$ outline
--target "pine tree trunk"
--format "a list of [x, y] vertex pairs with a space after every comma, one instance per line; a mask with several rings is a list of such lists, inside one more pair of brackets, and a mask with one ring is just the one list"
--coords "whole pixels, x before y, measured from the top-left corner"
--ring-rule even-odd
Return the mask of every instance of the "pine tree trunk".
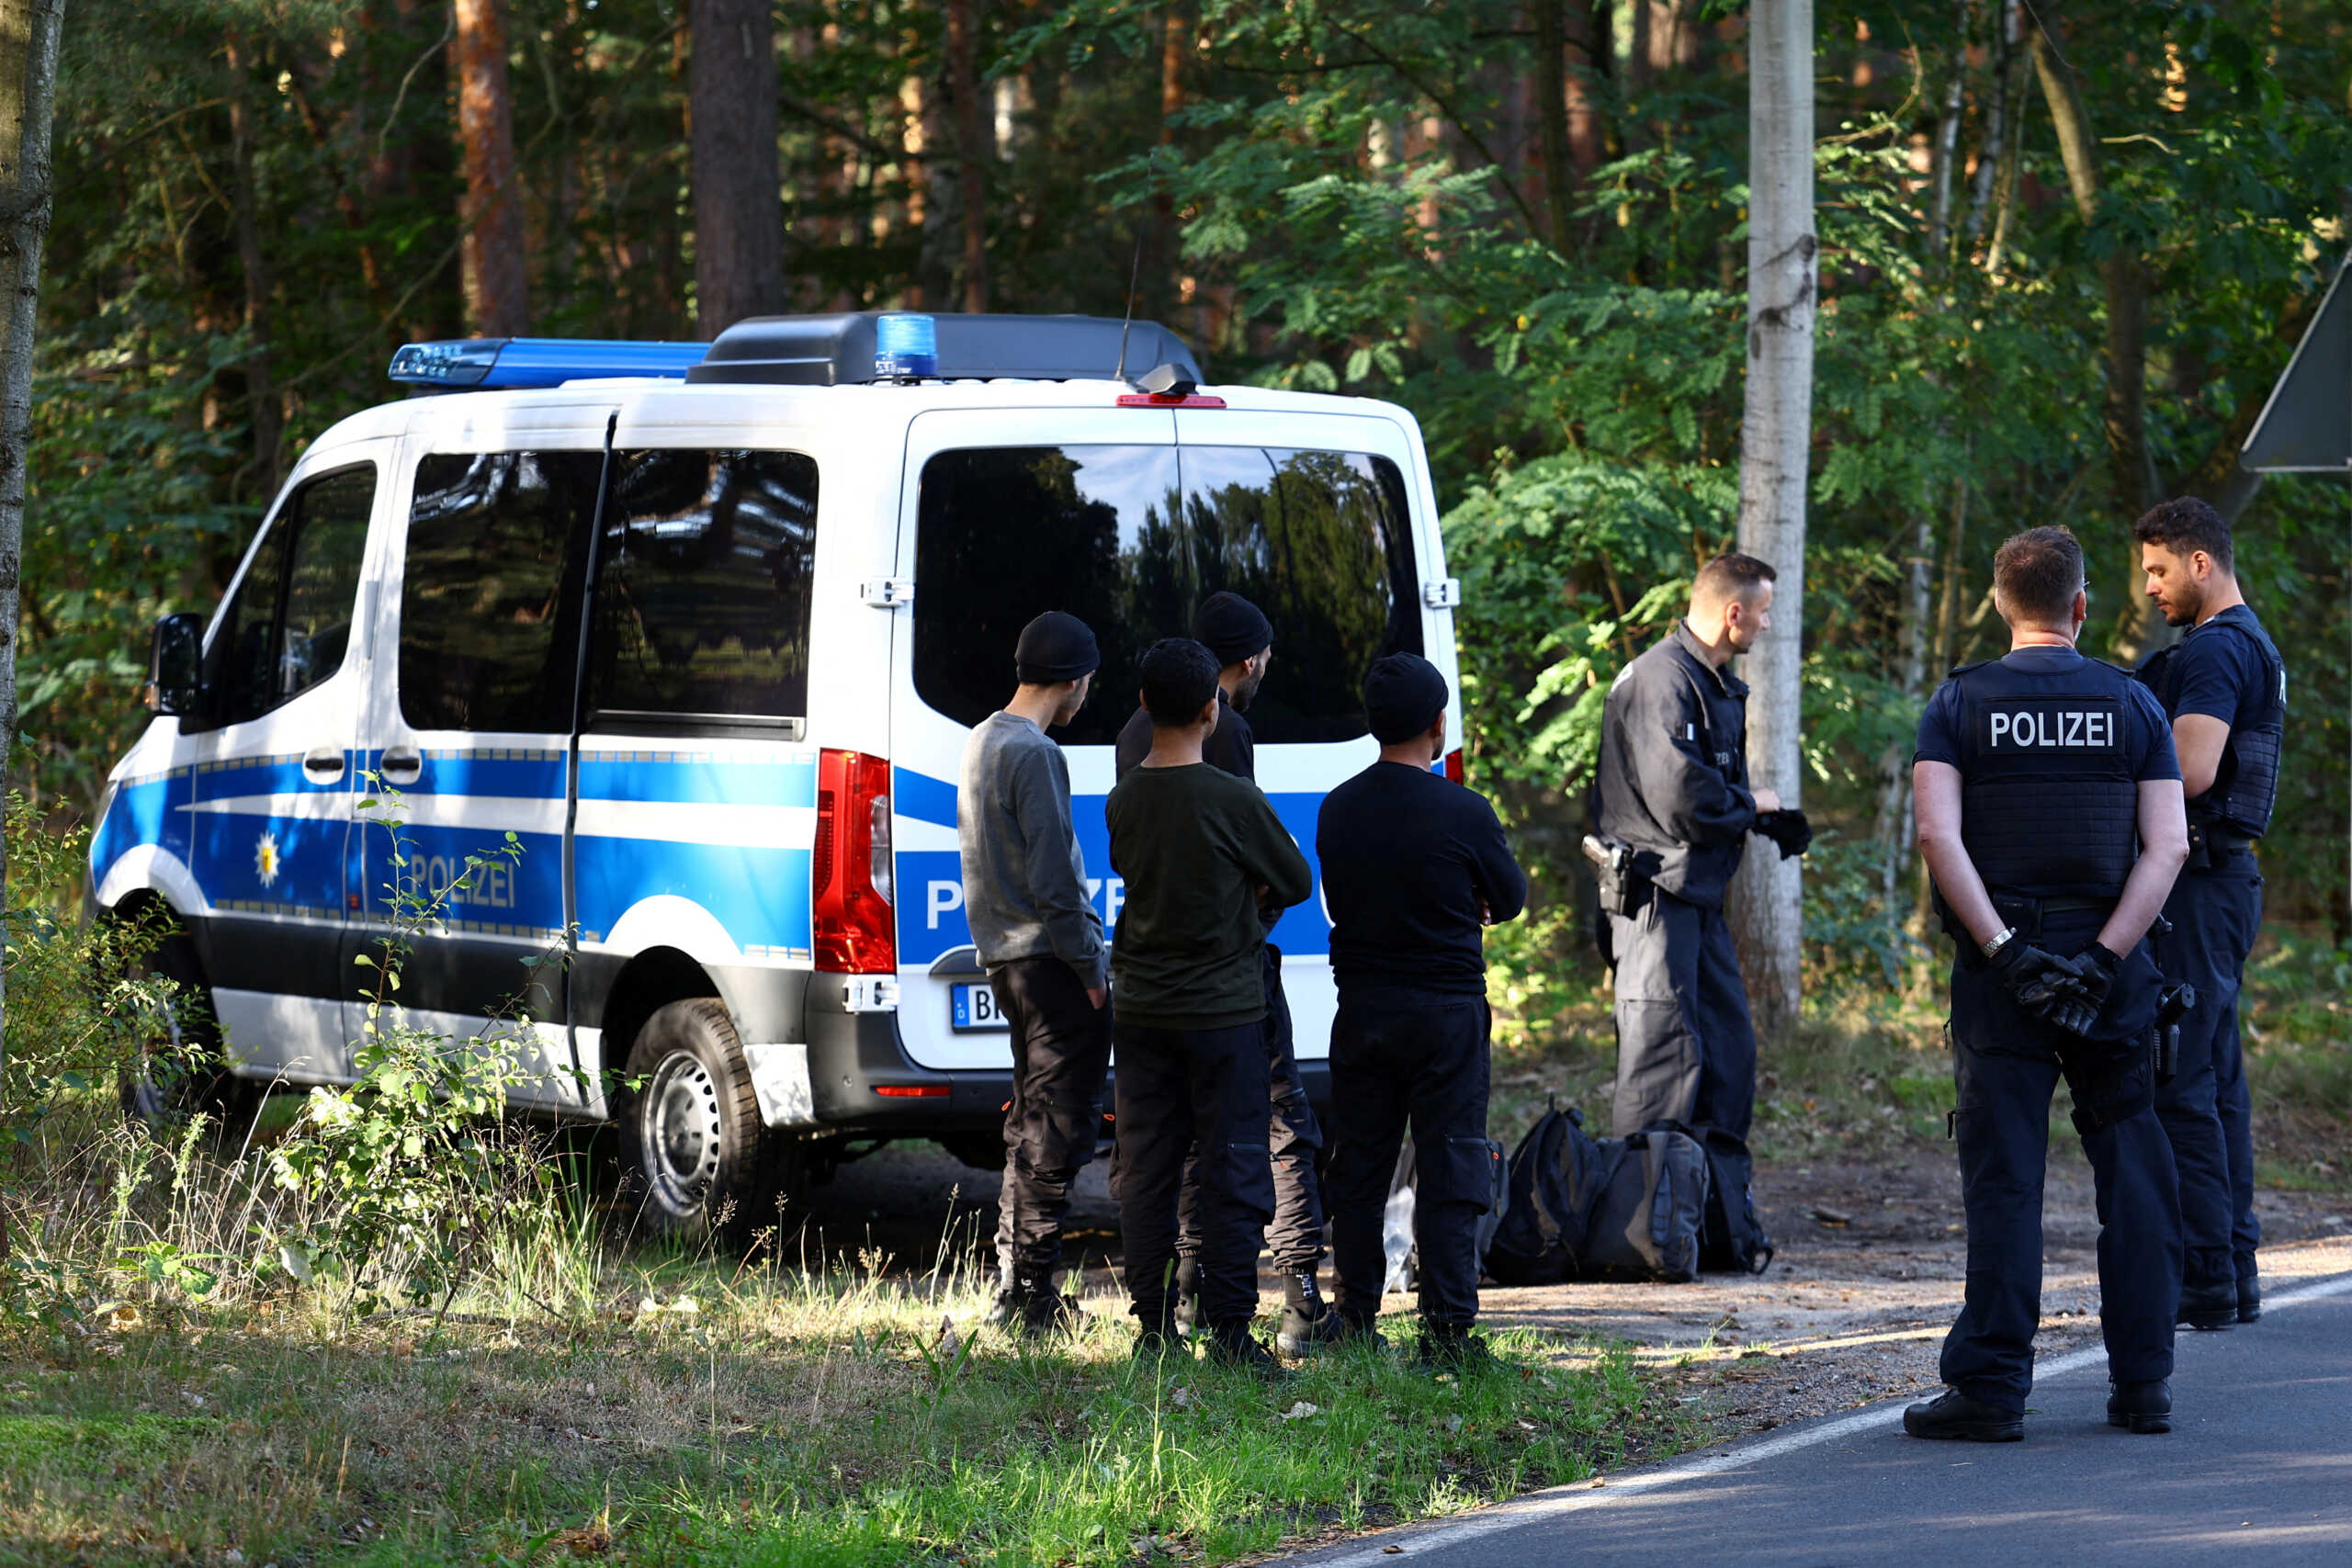
[[[51, 209], [51, 135], [63, 0], [0, 0], [0, 298], [6, 305], [0, 312], [0, 803], [7, 796], [7, 763], [17, 734], [17, 640], [29, 438], [30, 390], [41, 260]], [[4, 1083], [6, 1058], [5, 970], [0, 970], [0, 1083]], [[6, 841], [0, 835], [0, 910], [6, 908]], [[0, 1201], [0, 1262], [9, 1254], [6, 1204]], [[0, 921], [0, 947], [6, 943], [5, 921]]]
[[697, 323], [702, 336], [710, 337], [746, 318], [784, 310], [783, 227], [778, 146], [776, 62], [772, 12], [766, 0], [692, 0], [690, 6], [689, 122]]
[[1566, 30], [1565, 14], [1568, 0], [1534, 0], [1539, 137], [1552, 243], [1556, 253], [1567, 256], [1572, 247], [1573, 195], [1577, 173], [1570, 149]]
[[466, 186], [460, 214], [465, 229], [461, 254], [465, 295], [473, 330], [485, 336], [525, 336], [529, 329], [526, 233], [517, 171], [507, 62], [508, 49], [503, 0], [454, 0], [458, 118]]
[[991, 148], [979, 96], [977, 29], [973, 0], [947, 0], [948, 63], [956, 130], [960, 202], [963, 229], [962, 310], [976, 314], [989, 309], [984, 171]]
[[[1751, 779], [1796, 807], [1801, 791], [1800, 709], [1804, 593], [1804, 553], [1818, 244], [1814, 229], [1814, 33], [1812, 0], [1757, 0], [1749, 14], [1750, 186], [1746, 405], [1742, 441], [1739, 548], [1773, 565], [1778, 574], [1770, 630], [1746, 659], [1749, 699], [1747, 750]], [[1760, 846], [1747, 856], [1732, 890], [1730, 911], [1756, 1022], [1768, 1034], [1783, 1032], [1795, 1019], [1800, 999], [1801, 863]]]
[[233, 32], [226, 40], [225, 54], [231, 83], [228, 104], [232, 146], [232, 221], [243, 289], [243, 328], [249, 347], [244, 364], [245, 397], [254, 447], [254, 487], [264, 506], [274, 497], [282, 477], [282, 414], [272, 370], [271, 275], [261, 236], [250, 76], [254, 62], [249, 44]]

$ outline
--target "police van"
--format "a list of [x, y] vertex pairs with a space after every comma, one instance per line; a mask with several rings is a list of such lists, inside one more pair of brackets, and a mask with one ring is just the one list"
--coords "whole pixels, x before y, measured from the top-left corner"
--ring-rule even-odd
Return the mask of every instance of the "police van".
[[[611, 1122], [655, 1224], [688, 1235], [749, 1214], [875, 1141], [923, 1136], [994, 1168], [1010, 1079], [1009, 1041], [966, 927], [956, 826], [958, 761], [967, 731], [1011, 695], [1017, 630], [1047, 607], [1077, 614], [1097, 632], [1104, 661], [1086, 710], [1065, 730], [1080, 839], [1105, 927], [1121, 912], [1102, 812], [1141, 652], [1220, 589], [1254, 600], [1275, 626], [1273, 669], [1252, 709], [1260, 784], [1310, 858], [1321, 796], [1374, 758], [1359, 688], [1374, 658], [1410, 649], [1455, 679], [1452, 611], [1430, 475], [1414, 418], [1378, 400], [1202, 385], [1190, 350], [1160, 325], [1084, 318], [861, 313], [745, 321], [707, 344], [499, 340], [409, 344], [390, 369], [415, 394], [343, 420], [306, 450], [212, 615], [170, 616], [155, 627], [148, 699], [159, 716], [112, 773], [90, 855], [96, 907], [173, 923], [159, 966], [209, 998], [219, 1032], [187, 1042], [215, 1090], [349, 1082], [368, 951], [386, 937], [395, 884], [435, 904], [399, 990], [410, 1024], [464, 1040], [517, 994], [531, 1021], [522, 1108], [564, 1121]], [[1319, 1075], [1336, 1000], [1319, 900], [1278, 925], [1300, 1056]], [[514, 834], [523, 853], [464, 874]]]

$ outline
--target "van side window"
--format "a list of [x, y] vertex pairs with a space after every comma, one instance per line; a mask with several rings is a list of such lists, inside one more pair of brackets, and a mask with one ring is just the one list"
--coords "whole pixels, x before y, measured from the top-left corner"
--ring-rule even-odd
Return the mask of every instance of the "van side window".
[[817, 463], [806, 455], [783, 451], [644, 450], [615, 453], [615, 489], [598, 556], [597, 614], [591, 644], [591, 705], [604, 715], [805, 717], [818, 484]]
[[377, 483], [377, 468], [367, 463], [308, 479], [286, 499], [221, 616], [211, 645], [212, 683], [221, 695], [220, 723], [236, 723], [256, 718], [329, 678], [341, 669], [350, 643], [356, 597]]
[[540, 733], [569, 732], [579, 625], [581, 547], [591, 525], [603, 458], [598, 451], [427, 455], [419, 461], [406, 547], [400, 619], [399, 698], [402, 716], [413, 728]]
[[1086, 708], [1059, 736], [1068, 744], [1110, 744], [1135, 709], [1136, 660], [1158, 637], [1188, 635], [1192, 613], [1207, 595], [1227, 589], [1255, 601], [1274, 624], [1273, 668], [1248, 715], [1260, 744], [1346, 741], [1368, 733], [1360, 691], [1372, 661], [1392, 651], [1422, 651], [1419, 579], [1403, 473], [1387, 457], [1351, 452], [1188, 446], [979, 448], [941, 452], [925, 462], [918, 507], [913, 663], [916, 691], [930, 707], [960, 724], [976, 724], [1002, 704], [1013, 685], [1012, 649], [1022, 625], [1048, 607], [1077, 615], [1095, 631], [1103, 661]]

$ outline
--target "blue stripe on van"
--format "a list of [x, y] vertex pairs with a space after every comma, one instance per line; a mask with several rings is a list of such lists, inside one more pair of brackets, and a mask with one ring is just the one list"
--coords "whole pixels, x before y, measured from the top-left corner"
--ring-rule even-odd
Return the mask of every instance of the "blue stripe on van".
[[[961, 857], [953, 851], [899, 852], [894, 859], [899, 908], [899, 955], [902, 965], [926, 964], [972, 940], [963, 908]], [[1275, 793], [1267, 796], [1315, 873], [1316, 889], [1307, 901], [1285, 912], [1270, 937], [1287, 955], [1317, 956], [1329, 954], [1329, 927], [1322, 910], [1319, 864], [1313, 847], [1322, 793]], [[1125, 886], [1111, 867], [1104, 812], [1106, 795], [1073, 795], [1073, 823], [1091, 886], [1092, 901], [1108, 931], [1114, 926]], [[900, 768], [894, 778], [895, 810], [921, 820], [954, 824], [956, 785]], [[910, 809], [910, 801], [922, 801], [925, 810]]]
[[956, 808], [957, 786], [904, 768], [895, 768], [893, 774], [893, 808], [896, 814], [952, 829], [957, 826]]

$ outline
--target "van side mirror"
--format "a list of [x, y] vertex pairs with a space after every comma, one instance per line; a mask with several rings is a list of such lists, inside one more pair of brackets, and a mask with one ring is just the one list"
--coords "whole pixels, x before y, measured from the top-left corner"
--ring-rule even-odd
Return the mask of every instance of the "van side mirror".
[[153, 626], [148, 679], [144, 693], [145, 705], [161, 716], [196, 715], [202, 707], [201, 654], [205, 617], [192, 612], [164, 616]]

